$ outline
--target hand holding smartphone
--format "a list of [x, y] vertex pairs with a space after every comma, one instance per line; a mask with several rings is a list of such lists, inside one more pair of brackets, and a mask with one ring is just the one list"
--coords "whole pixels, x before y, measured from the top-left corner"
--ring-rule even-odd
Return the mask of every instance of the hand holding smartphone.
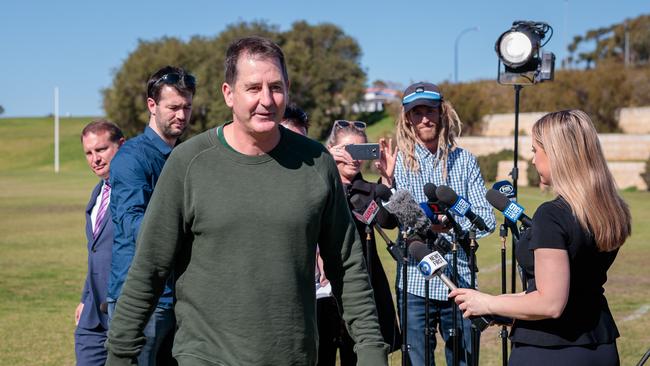
[[345, 148], [346, 150], [354, 160], [374, 160], [380, 158], [380, 151], [378, 143], [365, 143], [361, 144], [354, 144], [346, 145]]

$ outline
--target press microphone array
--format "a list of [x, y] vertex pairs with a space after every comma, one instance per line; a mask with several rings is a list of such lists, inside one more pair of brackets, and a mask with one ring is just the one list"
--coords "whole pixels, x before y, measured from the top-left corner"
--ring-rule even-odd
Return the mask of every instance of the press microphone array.
[[489, 230], [487, 226], [481, 217], [472, 212], [470, 202], [461, 196], [458, 196], [454, 190], [447, 186], [442, 185], [437, 187], [435, 192], [439, 202], [443, 203], [450, 210], [457, 215], [466, 217], [478, 230], [485, 231]]
[[[427, 281], [437, 276], [443, 282], [448, 289], [453, 290], [458, 287], [444, 273], [447, 263], [443, 256], [436, 251], [432, 251], [426, 247], [423, 243], [412, 243], [409, 248], [409, 252], [418, 263], [418, 268]], [[502, 325], [513, 325], [513, 319], [496, 315], [485, 315], [483, 316], [469, 317], [474, 327], [481, 331], [485, 330], [489, 326], [497, 324]]]
[[516, 224], [519, 220], [525, 227], [532, 227], [532, 222], [531, 218], [524, 214], [524, 207], [513, 201], [500, 192], [493, 188], [487, 191], [486, 198], [489, 203], [498, 210], [511, 222]]

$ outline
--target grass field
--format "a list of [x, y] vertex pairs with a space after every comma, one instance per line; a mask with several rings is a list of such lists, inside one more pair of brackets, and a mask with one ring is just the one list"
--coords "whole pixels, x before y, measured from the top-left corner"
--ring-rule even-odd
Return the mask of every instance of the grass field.
[[[91, 190], [97, 180], [85, 165], [78, 134], [90, 117], [61, 120], [61, 173], [53, 174], [52, 119], [0, 119], [0, 233], [0, 352], [0, 365], [74, 365], [73, 327], [73, 314], [79, 298], [85, 273], [86, 259], [83, 210]], [[618, 343], [623, 365], [635, 365], [650, 345], [650, 281], [647, 268], [650, 263], [650, 195], [646, 192], [624, 192], [624, 196], [631, 207], [634, 220], [633, 235], [622, 249], [609, 275], [606, 293], [622, 336]], [[482, 289], [492, 293], [500, 293], [499, 238], [493, 235], [480, 241], [478, 261], [480, 267], [479, 280]], [[488, 329], [481, 338], [481, 365], [501, 365], [500, 344], [496, 329]], [[553, 198], [536, 189], [521, 189], [520, 200], [530, 214], [541, 202]], [[394, 277], [395, 264], [380, 244], [379, 250], [391, 281]], [[391, 359], [392, 365], [400, 365], [400, 356], [398, 351]], [[441, 352], [437, 351], [438, 364], [443, 364]]]

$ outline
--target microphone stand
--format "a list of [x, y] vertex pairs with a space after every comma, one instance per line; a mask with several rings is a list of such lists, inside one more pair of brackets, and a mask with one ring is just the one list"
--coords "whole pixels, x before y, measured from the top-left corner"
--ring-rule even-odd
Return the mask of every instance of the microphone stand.
[[[453, 353], [452, 362], [453, 366], [459, 366], [459, 342], [458, 335], [459, 337], [458, 320], [458, 306], [452, 301], [452, 328], [450, 331], [450, 337], [452, 337]], [[458, 262], [457, 253], [457, 248], [458, 244], [456, 239], [452, 243], [452, 282], [456, 284], [458, 283], [458, 271], [457, 266]]]
[[372, 255], [377, 251], [372, 247], [371, 242], [371, 238], [372, 228], [371, 224], [366, 224], [365, 230], [366, 234], [366, 241], [365, 245], [366, 249], [366, 262], [369, 280], [372, 285], [373, 272], [372, 265]]
[[[425, 343], [425, 365], [430, 365], [430, 342], [431, 336], [435, 334], [435, 327], [433, 330], [430, 326], [430, 313], [429, 315], [430, 307], [429, 297], [430, 289], [430, 280], [425, 280], [424, 288], [425, 296], [425, 305], [424, 309], [425, 313], [425, 325], [424, 329]], [[429, 240], [427, 240], [427, 248], [431, 251], [431, 244]]]
[[[499, 234], [501, 241], [501, 293], [505, 294], [507, 290], [506, 267], [506, 243], [508, 232], [507, 221], [504, 217], [504, 223], [500, 225]], [[502, 325], [499, 335], [501, 339], [502, 347], [502, 365], [507, 366], [508, 360], [508, 331], [506, 326]]]
[[402, 344], [401, 348], [402, 354], [402, 365], [410, 365], [409, 348], [407, 341], [407, 276], [408, 255], [407, 244], [401, 231], [398, 231], [398, 241], [401, 251], [400, 258], [402, 266], [402, 290], [401, 294], [402, 302], [401, 314], [402, 326]]
[[386, 243], [386, 249], [390, 254], [393, 259], [397, 262], [401, 261], [403, 257], [403, 252], [401, 248], [396, 243], [392, 241], [382, 229], [378, 224], [374, 226], [375, 229]]
[[[470, 269], [470, 287], [474, 290], [476, 287], [476, 273], [478, 269], [476, 262], [476, 251], [477, 247], [476, 238], [476, 229], [475, 225], [472, 225], [469, 232], [470, 246], [470, 251], [468, 260], [468, 264]], [[480, 338], [481, 330], [472, 324], [471, 329], [472, 330], [471, 337], [471, 362], [467, 362], [471, 365], [478, 366], [479, 364]]]

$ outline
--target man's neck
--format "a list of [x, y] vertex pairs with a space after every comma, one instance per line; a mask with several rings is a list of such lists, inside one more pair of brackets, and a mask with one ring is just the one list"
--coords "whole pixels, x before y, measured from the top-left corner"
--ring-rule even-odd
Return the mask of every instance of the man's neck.
[[426, 142], [419, 141], [427, 150], [433, 154], [437, 154], [438, 144], [437, 140], [434, 141]]
[[166, 144], [172, 148], [174, 147], [176, 143], [178, 138], [176, 137], [169, 137], [165, 136], [159, 129], [155, 121], [156, 120], [150, 119], [149, 126]]
[[277, 126], [272, 130], [265, 133], [255, 133], [244, 128], [240, 123], [234, 121], [224, 126], [223, 131], [224, 137], [228, 144], [236, 151], [242, 154], [250, 156], [258, 156], [266, 154], [278, 145], [281, 135], [279, 128]]

